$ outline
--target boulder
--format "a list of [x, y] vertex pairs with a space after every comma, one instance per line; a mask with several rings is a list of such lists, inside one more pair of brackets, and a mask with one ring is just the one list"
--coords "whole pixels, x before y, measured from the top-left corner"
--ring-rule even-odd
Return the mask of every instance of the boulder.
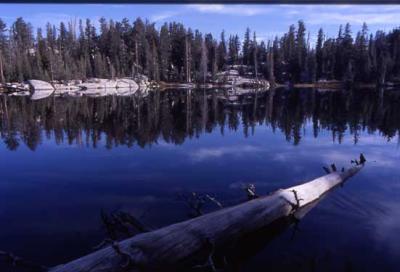
[[41, 80], [28, 80], [28, 83], [32, 91], [53, 91], [55, 90], [52, 84], [49, 83]]
[[116, 84], [116, 88], [121, 89], [127, 89], [134, 92], [138, 90], [139, 88], [138, 84], [133, 80], [129, 78], [123, 78], [121, 79], [117, 79]]

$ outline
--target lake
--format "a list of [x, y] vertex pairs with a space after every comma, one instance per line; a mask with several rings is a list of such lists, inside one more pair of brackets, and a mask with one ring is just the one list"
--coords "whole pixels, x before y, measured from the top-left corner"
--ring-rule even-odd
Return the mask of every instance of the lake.
[[[157, 228], [190, 218], [190, 211], [182, 197], [194, 192], [213, 196], [226, 207], [246, 201], [245, 184], [254, 184], [260, 196], [325, 174], [322, 167], [334, 163], [339, 167], [346, 166], [362, 152], [368, 161], [363, 170], [344, 185], [330, 193], [298, 223], [281, 229], [275, 233], [261, 232], [246, 246], [234, 248], [233, 271], [399, 271], [400, 259], [400, 173], [399, 163], [400, 92], [367, 90], [335, 91], [304, 89], [277, 89], [265, 92], [247, 91], [232, 94], [225, 90], [172, 90], [151, 92], [144, 96], [66, 97], [51, 97], [34, 101], [26, 97], [1, 96], [0, 121], [0, 250], [8, 251], [39, 264], [52, 265], [63, 263], [91, 252], [105, 238], [100, 212], [126, 211], [137, 217], [148, 227]], [[205, 204], [204, 212], [216, 210], [217, 206], [210, 202]], [[0, 266], [0, 271], [15, 271], [7, 266]]]

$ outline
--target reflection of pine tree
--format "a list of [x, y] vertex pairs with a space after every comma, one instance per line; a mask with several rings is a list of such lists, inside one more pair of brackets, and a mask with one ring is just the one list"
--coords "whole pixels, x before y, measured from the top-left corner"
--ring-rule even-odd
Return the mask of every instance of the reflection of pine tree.
[[205, 132], [220, 130], [222, 134], [224, 129], [237, 130], [243, 126], [245, 136], [257, 129], [257, 123], [269, 125], [273, 130], [278, 129], [282, 131], [288, 140], [297, 145], [301, 140], [306, 122], [311, 121], [315, 138], [321, 129], [331, 131], [333, 140], [341, 142], [346, 134], [352, 134], [356, 142], [362, 130], [371, 133], [378, 131], [388, 138], [395, 138], [399, 131], [400, 99], [396, 93], [372, 92], [365, 91], [361, 94], [357, 92], [321, 92], [306, 90], [275, 90], [265, 93], [253, 93], [241, 101], [247, 101], [246, 105], [232, 107], [225, 104], [225, 100], [219, 99], [226, 95], [225, 91], [205, 90], [195, 91], [176, 90], [164, 92], [154, 92], [145, 97], [139, 95], [131, 97], [112, 97], [52, 98], [36, 101], [32, 101], [25, 97], [0, 97], [0, 135], [7, 147], [11, 150], [17, 149], [21, 142], [33, 150], [43, 141], [42, 137], [53, 138], [57, 144], [65, 143], [73, 145], [86, 145], [95, 147], [104, 145], [108, 148], [120, 145], [132, 146], [136, 144], [142, 147], [152, 144], [161, 138], [166, 142], [180, 144], [192, 136], [200, 137]]

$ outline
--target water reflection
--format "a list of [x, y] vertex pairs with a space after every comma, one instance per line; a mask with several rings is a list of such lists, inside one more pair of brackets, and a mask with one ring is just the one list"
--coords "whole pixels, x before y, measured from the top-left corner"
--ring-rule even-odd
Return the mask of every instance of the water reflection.
[[0, 123], [1, 137], [10, 150], [15, 150], [22, 142], [34, 151], [42, 141], [42, 137], [54, 137], [57, 143], [68, 142], [69, 144], [97, 146], [100, 140], [105, 137], [106, 146], [110, 148], [120, 145], [132, 146], [137, 145], [141, 147], [155, 143], [160, 139], [172, 144], [182, 144], [186, 138], [198, 137], [202, 134], [217, 130], [223, 134], [225, 129], [237, 131], [241, 126], [245, 137], [254, 133], [256, 125], [264, 124], [271, 127], [273, 131], [278, 130], [282, 131], [288, 141], [299, 144], [305, 132], [305, 124], [312, 124], [312, 133], [316, 138], [321, 130], [331, 131], [333, 141], [341, 142], [347, 129], [356, 144], [361, 131], [372, 133], [378, 131], [388, 139], [395, 138], [400, 127], [400, 97], [398, 93], [366, 90], [344, 91], [322, 91], [307, 89], [286, 90], [278, 89], [264, 92], [248, 90], [240, 90], [236, 92], [225, 90], [182, 90], [154, 91], [145, 96], [140, 95], [123, 97], [119, 96], [93, 97], [52, 97], [32, 102], [28, 97], [13, 97], [1, 96]]
[[[323, 175], [321, 166], [335, 162], [339, 167], [344, 166], [357, 154], [364, 153], [370, 162], [364, 170], [343, 188], [332, 193], [301, 221], [300, 230], [293, 241], [291, 229], [269, 241], [269, 230], [256, 236], [247, 248], [241, 244], [223, 251], [239, 262], [229, 264], [241, 271], [277, 271], [342, 271], [346, 270], [365, 271], [397, 271], [399, 266], [399, 188], [400, 173], [398, 169], [399, 155], [396, 144], [399, 127], [399, 93], [368, 90], [340, 91], [290, 90], [278, 89], [273, 91], [241, 90], [237, 93], [226, 90], [176, 90], [151, 92], [147, 95], [90, 97], [51, 97], [33, 101], [26, 97], [0, 96], [0, 125], [2, 153], [0, 157], [0, 238], [1, 250], [11, 251], [37, 263], [52, 265], [63, 263], [87, 254], [104, 238], [104, 232], [100, 227], [99, 213], [103, 209], [108, 211], [123, 210], [138, 216], [147, 224], [157, 228], [188, 219], [185, 204], [177, 200], [177, 194], [194, 192], [212, 194], [227, 207], [236, 204], [245, 197], [241, 188], [244, 183], [255, 184], [260, 195]], [[244, 249], [254, 252], [245, 257]], [[26, 147], [37, 151], [31, 153]]]

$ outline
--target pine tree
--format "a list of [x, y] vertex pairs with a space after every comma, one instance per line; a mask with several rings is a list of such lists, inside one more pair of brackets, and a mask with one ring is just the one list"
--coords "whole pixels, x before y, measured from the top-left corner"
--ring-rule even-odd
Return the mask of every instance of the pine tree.
[[227, 53], [227, 48], [225, 38], [225, 33], [223, 30], [221, 33], [220, 41], [218, 47], [218, 63], [217, 61], [218, 70], [222, 70], [227, 61], [226, 57]]
[[242, 61], [244, 65], [249, 65], [252, 59], [253, 59], [250, 52], [251, 52], [251, 46], [250, 33], [251, 33], [249, 28], [247, 28], [245, 33], [244, 38], [242, 50]]
[[321, 27], [318, 32], [317, 42], [316, 47], [316, 78], [319, 79], [323, 76], [324, 76], [324, 65], [323, 67], [324, 61], [323, 47], [324, 39], [324, 35], [323, 30]]
[[306, 29], [303, 21], [299, 21], [298, 26], [296, 38], [296, 62], [294, 70], [294, 80], [297, 82], [303, 82], [306, 77], [305, 73], [304, 72], [306, 69], [306, 58], [307, 52], [306, 41], [305, 37]]
[[170, 36], [167, 23], [166, 23], [161, 27], [160, 34], [160, 76], [161, 80], [168, 81], [169, 79], [170, 62], [172, 61], [170, 60], [171, 54], [171, 45]]

